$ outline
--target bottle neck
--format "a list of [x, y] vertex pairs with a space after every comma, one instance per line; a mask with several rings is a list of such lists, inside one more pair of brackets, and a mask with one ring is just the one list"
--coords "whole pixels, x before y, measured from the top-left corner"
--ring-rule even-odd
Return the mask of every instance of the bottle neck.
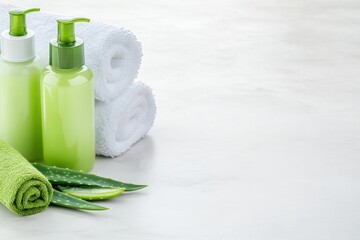
[[81, 71], [83, 68], [83, 66], [69, 69], [64, 69], [58, 68], [54, 66], [51, 66], [51, 68], [54, 72], [61, 73], [68, 73]]
[[29, 64], [35, 61], [38, 56], [36, 56], [29, 60], [25, 61], [15, 61], [15, 62], [11, 60], [9, 60], [3, 57], [3, 55], [1, 55], [1, 58], [4, 62], [14, 64]]

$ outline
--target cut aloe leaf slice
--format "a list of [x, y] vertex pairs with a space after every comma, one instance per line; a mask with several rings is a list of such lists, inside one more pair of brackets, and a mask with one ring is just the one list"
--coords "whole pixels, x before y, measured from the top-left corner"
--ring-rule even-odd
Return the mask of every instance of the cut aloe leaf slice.
[[91, 187], [81, 187], [63, 186], [59, 186], [62, 192], [66, 193], [70, 195], [81, 199], [93, 201], [94, 200], [103, 200], [113, 198], [117, 196], [118, 196], [125, 191], [125, 188], [111, 188]]
[[113, 187], [118, 188], [125, 188], [125, 191], [135, 191], [147, 187], [147, 185], [141, 185], [130, 183], [126, 183], [118, 181], [113, 179], [101, 177], [96, 175], [68, 169], [56, 167], [49, 166], [37, 163], [32, 163], [34, 167], [42, 173], [51, 183], [56, 185], [71, 186], [95, 186], [104, 188], [108, 187], [109, 188]]
[[51, 202], [51, 204], [67, 208], [75, 209], [88, 210], [108, 210], [108, 208], [92, 203], [86, 201], [69, 195], [56, 190], [54, 190], [53, 195]]

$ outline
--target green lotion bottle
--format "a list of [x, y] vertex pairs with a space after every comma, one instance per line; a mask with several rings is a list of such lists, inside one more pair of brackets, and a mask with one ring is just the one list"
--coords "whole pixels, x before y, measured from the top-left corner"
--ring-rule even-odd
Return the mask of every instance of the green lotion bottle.
[[26, 14], [32, 12], [36, 12], [40, 10], [39, 8], [26, 9], [28, 10], [14, 9], [9, 11], [10, 19], [10, 28], [1, 33], [1, 48], [0, 71], [0, 138], [6, 141], [22, 154], [28, 161], [38, 161], [42, 160], [41, 112], [40, 89], [40, 80], [43, 69], [35, 53], [34, 40], [34, 32], [26, 28]]
[[84, 50], [84, 45], [82, 40], [75, 37], [74, 23], [79, 22], [89, 22], [89, 19], [83, 18], [76, 18], [72, 19], [58, 19], [58, 34], [57, 39], [50, 40], [50, 48], [49, 65], [46, 69], [41, 84], [42, 120], [43, 150], [45, 164], [68, 168], [76, 170], [81, 170], [86, 172], [92, 169], [95, 159], [95, 125], [93, 85], [93, 75], [89, 68], [85, 67]]

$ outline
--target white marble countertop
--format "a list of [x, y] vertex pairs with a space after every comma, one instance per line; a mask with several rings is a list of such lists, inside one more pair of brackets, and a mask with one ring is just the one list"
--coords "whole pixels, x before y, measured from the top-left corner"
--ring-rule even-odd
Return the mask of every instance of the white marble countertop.
[[170, 1], [166, 0], [40, 1], [7, 0], [15, 4], [34, 7], [39, 6], [45, 11], [88, 17], [131, 29], [143, 43], [144, 57], [139, 79], [153, 87], [157, 99], [158, 113], [155, 125], [147, 137], [122, 156], [115, 159], [98, 158], [93, 172], [126, 181], [150, 184], [147, 189], [104, 202], [112, 210], [101, 212], [82, 212], [53, 207], [43, 213], [28, 217], [18, 217], [0, 205], [0, 239], [127, 239], [172, 239], [217, 240], [221, 239], [270, 240], [360, 240], [360, 2], [356, 0], [213, 0], [186, 0]]

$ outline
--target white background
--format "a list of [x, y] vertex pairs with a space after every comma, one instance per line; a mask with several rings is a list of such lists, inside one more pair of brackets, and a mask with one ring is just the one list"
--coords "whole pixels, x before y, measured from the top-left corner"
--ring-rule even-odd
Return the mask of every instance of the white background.
[[40, 214], [28, 217], [18, 217], [0, 205], [0, 239], [146, 239], [175, 239], [217, 240], [221, 239], [270, 240], [356, 240], [360, 238], [360, 2], [356, 0], [199, 0], [88, 0], [34, 1], [8, 1], [26, 7], [40, 7], [45, 11], [68, 15], [87, 17], [131, 29], [143, 44], [144, 58], [138, 79], [153, 87], [157, 99], [158, 113], [155, 125], [147, 136], [124, 155], [115, 159], [98, 158], [93, 172], [125, 181], [151, 184], [147, 189], [101, 203], [112, 209], [104, 212], [82, 212], [53, 207]]

